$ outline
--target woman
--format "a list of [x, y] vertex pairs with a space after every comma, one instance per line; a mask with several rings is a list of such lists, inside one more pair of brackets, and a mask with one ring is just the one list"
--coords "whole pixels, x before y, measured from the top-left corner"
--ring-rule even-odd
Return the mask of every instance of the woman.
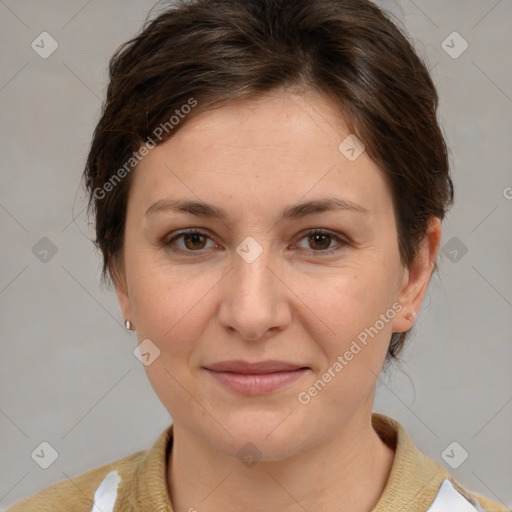
[[47, 488], [9, 509], [16, 511], [306, 511], [505, 511], [504, 507], [462, 487], [442, 466], [418, 452], [399, 423], [372, 410], [377, 378], [382, 368], [397, 357], [421, 307], [439, 250], [442, 220], [454, 197], [446, 146], [436, 119], [438, 96], [427, 70], [407, 40], [373, 3], [365, 0], [195, 0], [163, 12], [112, 58], [106, 105], [94, 135], [84, 176], [96, 222], [97, 244], [103, 255], [103, 278], [112, 277], [127, 329], [137, 331], [139, 354], [153, 388], [174, 420], [152, 447]]

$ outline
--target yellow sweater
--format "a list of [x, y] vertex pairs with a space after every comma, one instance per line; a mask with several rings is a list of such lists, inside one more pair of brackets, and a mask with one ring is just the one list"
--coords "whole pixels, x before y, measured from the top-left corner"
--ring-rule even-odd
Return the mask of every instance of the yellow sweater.
[[[149, 450], [139, 452], [81, 474], [68, 480], [60, 481], [13, 505], [7, 512], [172, 512], [166, 481], [168, 455], [172, 445], [172, 424], [163, 431]], [[378, 503], [372, 512], [471, 512], [475, 511], [510, 512], [507, 508], [469, 491], [457, 484], [443, 466], [421, 453], [410, 440], [403, 427], [397, 421], [373, 412], [372, 424], [382, 439], [395, 450], [395, 457], [387, 483]]]

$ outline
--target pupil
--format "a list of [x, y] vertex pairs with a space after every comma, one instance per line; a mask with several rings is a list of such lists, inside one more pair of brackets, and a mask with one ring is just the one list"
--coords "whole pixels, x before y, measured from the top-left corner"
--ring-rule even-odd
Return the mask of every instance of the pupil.
[[[314, 234], [316, 235], [312, 235], [313, 241], [314, 244], [325, 245], [325, 244], [326, 239], [331, 235], [321, 234]], [[187, 239], [192, 242], [192, 245], [196, 245], [199, 243], [200, 245], [200, 238], [203, 236], [199, 234], [192, 234], [187, 236]], [[327, 242], [327, 246], [329, 245]]]
[[201, 239], [202, 235], [198, 234], [189, 234], [187, 237], [187, 238], [192, 244], [194, 246], [201, 243], [200, 237]]
[[[314, 244], [326, 245], [325, 244], [325, 238], [326, 240], [329, 236], [330, 235], [322, 234], [316, 234], [314, 235], [313, 236], [313, 240]], [[329, 245], [327, 242], [327, 246]], [[322, 241], [323, 239], [323, 243]]]

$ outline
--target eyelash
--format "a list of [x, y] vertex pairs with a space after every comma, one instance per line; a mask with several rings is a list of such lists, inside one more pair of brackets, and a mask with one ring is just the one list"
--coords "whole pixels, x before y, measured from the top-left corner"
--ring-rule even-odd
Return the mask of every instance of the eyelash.
[[[329, 231], [316, 228], [306, 231], [299, 240], [300, 241], [308, 237], [315, 235], [326, 235], [330, 236], [332, 240], [337, 242], [340, 247], [326, 250], [312, 250], [310, 251], [316, 255], [329, 255], [342, 249], [349, 243], [339, 236]], [[211, 237], [207, 234], [195, 228], [179, 231], [172, 239], [165, 238], [163, 241], [163, 245], [174, 252], [180, 252], [191, 256], [195, 254], [201, 255], [206, 249], [194, 251], [173, 247], [173, 244], [176, 240], [185, 235], [200, 235], [206, 237], [211, 240]]]

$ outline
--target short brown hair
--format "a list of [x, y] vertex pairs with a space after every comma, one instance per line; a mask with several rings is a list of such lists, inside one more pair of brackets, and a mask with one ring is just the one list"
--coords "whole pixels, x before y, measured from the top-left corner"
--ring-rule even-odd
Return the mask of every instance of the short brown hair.
[[[145, 24], [140, 34], [120, 47], [110, 61], [110, 82], [101, 117], [95, 130], [84, 173], [84, 180], [89, 196], [89, 211], [95, 215], [96, 245], [103, 254], [102, 279], [115, 278], [122, 252], [128, 194], [138, 149], [149, 141], [159, 126], [168, 126], [157, 144], [168, 139], [198, 113], [236, 98], [258, 96], [281, 87], [293, 87], [326, 93], [337, 101], [351, 131], [364, 142], [368, 154], [380, 168], [391, 190], [397, 222], [400, 257], [404, 265], [412, 264], [431, 217], [443, 219], [447, 209], [453, 202], [453, 184], [449, 174], [448, 152], [437, 118], [438, 96], [427, 68], [406, 37], [383, 11], [369, 0], [188, 0], [166, 10]], [[403, 346], [407, 333], [393, 333], [387, 359], [395, 358]], [[170, 117], [193, 98], [197, 106], [176, 125], [169, 122]]]

